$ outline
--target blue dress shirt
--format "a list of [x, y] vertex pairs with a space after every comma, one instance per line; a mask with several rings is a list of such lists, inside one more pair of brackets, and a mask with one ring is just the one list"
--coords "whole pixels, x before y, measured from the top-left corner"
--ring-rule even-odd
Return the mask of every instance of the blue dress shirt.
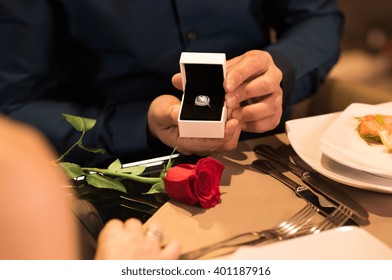
[[62, 112], [97, 119], [97, 126], [87, 134], [83, 144], [88, 146], [105, 148], [108, 152], [105, 156], [90, 154], [76, 149], [68, 160], [76, 162], [94, 164], [119, 157], [124, 161], [131, 161], [151, 156], [150, 152], [155, 148], [149, 144], [147, 128], [147, 112], [150, 102], [160, 94], [172, 94], [180, 97], [181, 93], [171, 85], [171, 76], [179, 71], [179, 58], [182, 51], [224, 52], [229, 59], [252, 49], [257, 49], [269, 51], [284, 75], [283, 83], [285, 106], [296, 103], [314, 93], [338, 58], [342, 23], [342, 17], [335, 0], [224, 0], [50, 0], [0, 0], [0, 112], [13, 118], [33, 125], [46, 134], [60, 154], [73, 144], [80, 136], [61, 116]]

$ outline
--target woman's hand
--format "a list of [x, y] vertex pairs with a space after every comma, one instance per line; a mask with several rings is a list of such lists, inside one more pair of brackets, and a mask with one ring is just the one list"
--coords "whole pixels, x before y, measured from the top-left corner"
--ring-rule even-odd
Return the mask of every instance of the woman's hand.
[[132, 218], [123, 222], [119, 220], [115, 219], [109, 221], [102, 230], [98, 239], [98, 246], [95, 258], [97, 259], [118, 260], [133, 260], [140, 259], [142, 260], [161, 259], [165, 260], [178, 259], [180, 254], [180, 246], [178, 242], [172, 241], [167, 244], [162, 248], [161, 243], [163, 236], [162, 227], [157, 221], [152, 221], [149, 228], [149, 231], [145, 233], [142, 228], [142, 223], [136, 219]]

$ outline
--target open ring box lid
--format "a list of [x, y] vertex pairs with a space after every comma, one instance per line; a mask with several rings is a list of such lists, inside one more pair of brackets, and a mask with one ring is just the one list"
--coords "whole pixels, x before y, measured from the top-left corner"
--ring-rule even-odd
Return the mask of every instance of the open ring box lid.
[[[180, 68], [182, 76], [183, 86], [183, 93], [180, 111], [178, 119], [180, 137], [211, 138], [223, 138], [226, 119], [227, 117], [227, 110], [225, 100], [225, 92], [223, 87], [223, 83], [226, 73], [226, 55], [221, 53], [182, 52], [180, 59]], [[209, 106], [197, 106], [194, 101], [198, 95], [204, 95], [210, 98]]]

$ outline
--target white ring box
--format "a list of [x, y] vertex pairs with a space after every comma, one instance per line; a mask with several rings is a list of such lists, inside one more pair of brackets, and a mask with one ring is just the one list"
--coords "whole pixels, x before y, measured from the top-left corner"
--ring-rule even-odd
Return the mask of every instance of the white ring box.
[[[225, 125], [227, 117], [227, 110], [225, 100], [225, 91], [223, 87], [223, 82], [226, 75], [226, 54], [224, 53], [182, 52], [180, 59], [180, 69], [182, 76], [183, 88], [183, 92], [180, 111], [178, 119], [179, 133], [181, 137], [206, 138], [224, 138]], [[207, 95], [210, 99], [209, 106], [197, 106], [195, 103], [195, 98], [200, 95]]]

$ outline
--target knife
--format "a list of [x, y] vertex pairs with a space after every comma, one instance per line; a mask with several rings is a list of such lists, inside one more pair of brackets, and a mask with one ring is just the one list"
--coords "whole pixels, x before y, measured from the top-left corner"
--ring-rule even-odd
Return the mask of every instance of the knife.
[[293, 180], [282, 173], [277, 169], [269, 162], [267, 160], [259, 159], [252, 162], [252, 167], [265, 173], [273, 177], [286, 185], [295, 192], [296, 195], [304, 199], [315, 206], [321, 212], [326, 216], [332, 212], [332, 211], [338, 207], [338, 206], [326, 199], [321, 195], [314, 191], [310, 188], [306, 186], [299, 184]]
[[322, 195], [330, 201], [332, 201], [336, 204], [342, 204], [348, 208], [353, 212], [353, 220], [359, 225], [367, 225], [370, 223], [368, 219], [369, 215], [367, 211], [363, 207], [344, 192], [323, 180], [317, 173], [313, 171], [309, 168], [309, 170], [298, 166], [278, 153], [274, 148], [268, 145], [264, 144], [259, 144], [254, 149], [255, 152], [288, 168], [291, 172], [297, 176], [308, 186], [314, 191]]

